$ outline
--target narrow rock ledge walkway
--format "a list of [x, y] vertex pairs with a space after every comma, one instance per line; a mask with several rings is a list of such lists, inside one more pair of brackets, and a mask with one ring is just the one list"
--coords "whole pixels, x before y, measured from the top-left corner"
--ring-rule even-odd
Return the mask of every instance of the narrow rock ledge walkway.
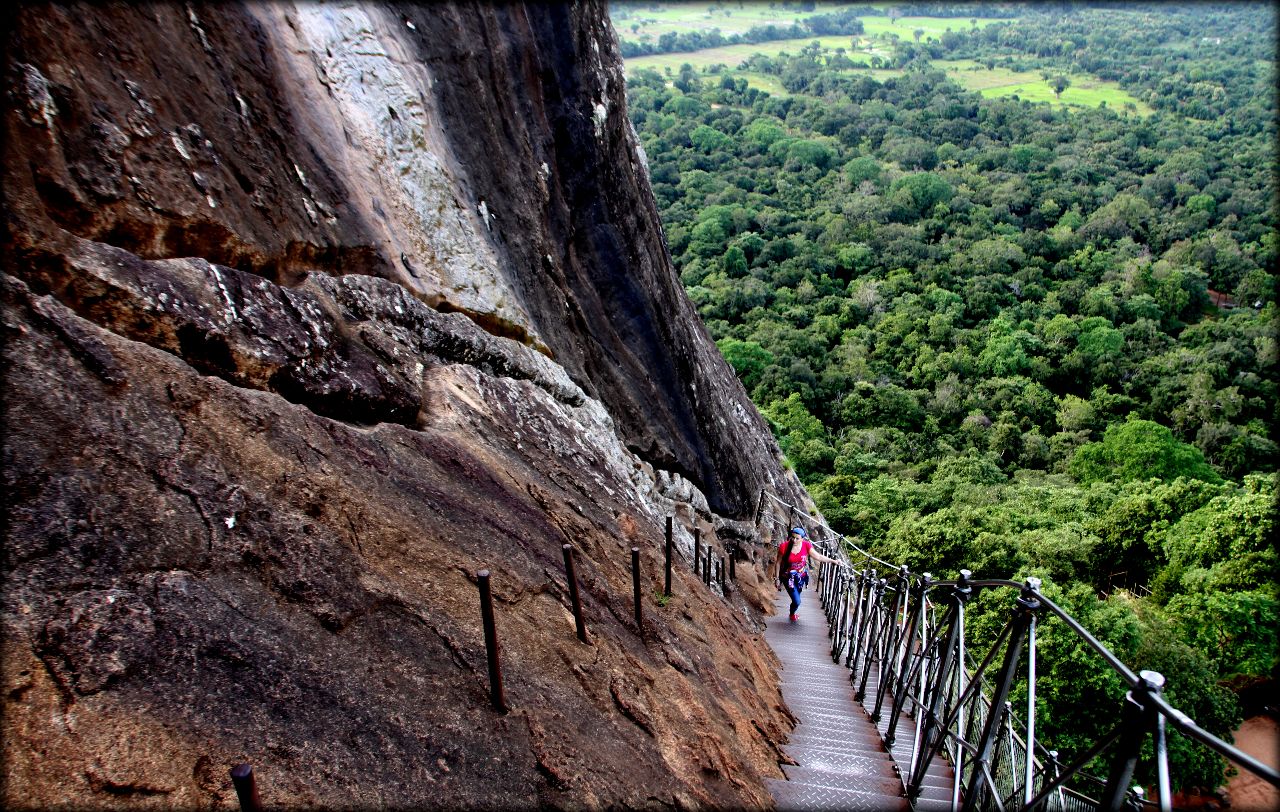
[[893, 758], [883, 746], [875, 725], [855, 699], [849, 670], [831, 659], [827, 622], [816, 589], [811, 585], [804, 593], [797, 623], [788, 622], [789, 601], [785, 592], [778, 597], [775, 615], [768, 618], [765, 638], [782, 662], [782, 695], [798, 723], [783, 751], [797, 764], [782, 766], [788, 780], [766, 780], [778, 810], [910, 810]]

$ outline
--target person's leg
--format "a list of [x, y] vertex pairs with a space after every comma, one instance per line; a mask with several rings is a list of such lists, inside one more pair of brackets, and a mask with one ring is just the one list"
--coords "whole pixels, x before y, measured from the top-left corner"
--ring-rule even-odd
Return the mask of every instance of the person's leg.
[[793, 618], [798, 611], [801, 601], [801, 587], [793, 580], [788, 581], [787, 590], [790, 597], [790, 614]]

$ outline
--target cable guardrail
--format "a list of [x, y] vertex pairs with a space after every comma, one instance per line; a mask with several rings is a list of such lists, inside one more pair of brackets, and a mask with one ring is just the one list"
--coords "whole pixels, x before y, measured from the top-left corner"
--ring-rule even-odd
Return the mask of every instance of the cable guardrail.
[[[1280, 787], [1280, 772], [1208, 732], [1164, 698], [1165, 677], [1155, 671], [1133, 671], [1073, 617], [1041, 592], [1041, 580], [973, 579], [966, 569], [956, 579], [934, 580], [928, 572], [919, 575], [877, 557], [817, 519], [762, 490], [756, 514], [757, 526], [763, 521], [767, 499], [786, 511], [787, 526], [812, 526], [815, 546], [840, 564], [822, 563], [815, 581], [828, 620], [832, 660], [848, 667], [855, 700], [869, 710], [890, 749], [900, 735], [911, 737], [910, 762], [899, 765], [908, 799], [917, 802], [933, 764], [944, 761], [954, 777], [949, 796], [952, 810], [1044, 810], [1048, 812], [1157, 808], [1170, 811], [1173, 795], [1167, 732], [1170, 727], [1273, 785]], [[1119, 706], [1119, 721], [1069, 764], [1060, 762], [1057, 751], [1045, 749], [1036, 726], [1037, 634], [1043, 622], [1061, 622], [1118, 677], [1128, 691]], [[1016, 590], [1008, 617], [980, 659], [970, 648], [966, 629], [967, 605], [980, 591]], [[1132, 781], [1149, 738], [1154, 766], [1154, 801]], [[1016, 715], [1010, 698], [1019, 679], [1026, 692], [1025, 716]], [[1110, 758], [1106, 778], [1089, 774], [1088, 768]], [[775, 524], [782, 518], [771, 510], [770, 521]]]

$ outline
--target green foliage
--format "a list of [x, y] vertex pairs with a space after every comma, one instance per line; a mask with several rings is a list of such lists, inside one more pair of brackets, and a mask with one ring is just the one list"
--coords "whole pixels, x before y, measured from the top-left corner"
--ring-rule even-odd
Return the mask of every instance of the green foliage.
[[716, 343], [718, 347], [735, 372], [749, 391], [758, 384], [763, 373], [775, 360], [774, 355], [754, 341], [743, 341], [727, 336]]
[[954, 189], [943, 179], [932, 173], [914, 173], [901, 178], [893, 183], [890, 188], [891, 198], [895, 206], [899, 207], [904, 218], [918, 218], [930, 212], [939, 204], [950, 202], [954, 194]]
[[729, 148], [733, 143], [733, 139], [727, 134], [706, 125], [699, 125], [690, 134], [690, 140], [695, 148], [704, 153], [713, 153]]
[[[1265, 539], [1274, 533], [1277, 380], [1275, 156], [1274, 17], [1259, 6], [1082, 7], [1064, 15], [1031, 5], [1007, 22], [982, 28], [927, 29], [931, 38], [879, 40], [875, 57], [849, 52], [880, 69], [851, 68], [820, 42], [749, 58], [750, 82], [764, 76], [787, 95], [760, 92], [731, 66], [719, 76], [640, 74], [630, 88], [632, 118], [645, 151], [674, 263], [717, 343], [772, 425], [784, 452], [829, 522], [886, 558], [945, 575], [965, 566], [983, 577], [1043, 576], [1048, 591], [1131, 664], [1165, 672], [1174, 701], [1216, 732], [1228, 731], [1238, 710], [1217, 681], [1275, 675], [1277, 563]], [[1111, 723], [1123, 690], [1076, 640], [1045, 625], [1044, 642], [1053, 659], [1040, 701], [1065, 754]], [[976, 76], [1038, 72], [1046, 96], [1059, 76], [1062, 100], [1085, 91], [1089, 73], [1117, 78], [1145, 109], [1086, 109], [978, 96], [951, 79], [971, 65]], [[1222, 761], [1175, 737], [1170, 745], [1181, 782], [1214, 786], [1222, 777]], [[1209, 290], [1236, 296], [1240, 307], [1213, 301]]]
[[1148, 420], [1133, 419], [1108, 426], [1101, 442], [1089, 444], [1077, 450], [1069, 466], [1073, 477], [1083, 484], [1105, 480], [1125, 482], [1139, 480], [1158, 479], [1171, 480], [1181, 476], [1218, 484], [1223, 479], [1208, 465], [1199, 449], [1175, 439], [1170, 429]]

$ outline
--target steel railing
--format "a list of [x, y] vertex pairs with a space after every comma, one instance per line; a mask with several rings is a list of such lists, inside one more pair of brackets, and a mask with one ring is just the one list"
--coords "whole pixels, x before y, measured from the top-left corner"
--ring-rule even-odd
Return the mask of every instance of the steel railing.
[[[919, 799], [931, 768], [942, 759], [954, 777], [950, 797], [952, 810], [1047, 810], [1054, 812], [1152, 807], [1171, 809], [1173, 783], [1169, 768], [1167, 731], [1169, 726], [1271, 784], [1280, 787], [1280, 773], [1208, 732], [1164, 699], [1164, 676], [1152, 671], [1134, 672], [1074, 618], [1040, 592], [1040, 580], [975, 579], [964, 569], [955, 580], [935, 580], [927, 573], [917, 575], [877, 557], [797, 508], [762, 490], [755, 519], [780, 525], [785, 508], [786, 526], [806, 526], [816, 546], [840, 564], [822, 564], [815, 579], [829, 625], [832, 660], [848, 666], [856, 700], [864, 704], [890, 749], [900, 737], [911, 737], [910, 763], [899, 765], [908, 799]], [[1117, 724], [1067, 765], [1042, 745], [1036, 725], [1037, 633], [1044, 622], [1061, 623], [1088, 646], [1129, 690], [1117, 708]], [[966, 606], [979, 591], [1009, 591], [1008, 614], [995, 640], [980, 652], [971, 651], [966, 633]], [[1148, 737], [1155, 766], [1154, 800], [1131, 782]], [[1016, 683], [1021, 683], [1027, 700], [1022, 717], [1009, 701]], [[1106, 777], [1092, 776], [1087, 769], [1096, 763], [1110, 764]]]

